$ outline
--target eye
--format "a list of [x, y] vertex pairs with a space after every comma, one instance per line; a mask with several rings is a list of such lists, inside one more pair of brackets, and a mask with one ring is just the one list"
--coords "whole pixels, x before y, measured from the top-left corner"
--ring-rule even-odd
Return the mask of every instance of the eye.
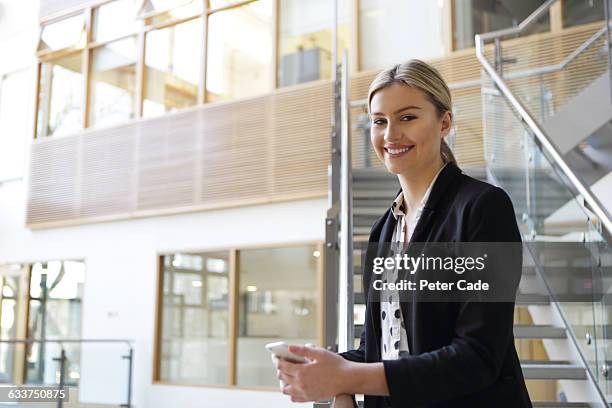
[[380, 119], [375, 119], [371, 122], [375, 125], [382, 125], [387, 122], [386, 121], [385, 119], [382, 119], [378, 118]]
[[406, 115], [401, 118], [402, 121], [411, 121], [417, 118], [415, 117], [417, 116], [410, 115]]

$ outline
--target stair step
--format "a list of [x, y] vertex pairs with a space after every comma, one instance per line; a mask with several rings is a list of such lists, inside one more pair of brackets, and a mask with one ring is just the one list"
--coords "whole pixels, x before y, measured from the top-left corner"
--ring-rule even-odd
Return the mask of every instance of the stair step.
[[379, 217], [383, 215], [387, 208], [383, 209], [376, 207], [360, 207], [358, 208], [354, 208], [353, 211], [353, 215], [356, 216], [372, 216]]
[[547, 325], [514, 325], [514, 337], [518, 339], [563, 339], [567, 337], [566, 331], [564, 328]]
[[521, 365], [525, 379], [556, 380], [556, 379], [577, 380], [585, 380], [587, 377], [584, 367], [561, 361], [522, 361]]
[[519, 306], [532, 305], [546, 305], [550, 304], [550, 300], [549, 296], [545, 295], [537, 294], [529, 294], [519, 293], [516, 298], [515, 304]]
[[363, 226], [355, 226], [353, 229], [354, 236], [355, 235], [369, 235], [371, 230], [371, 226], [367, 227]]

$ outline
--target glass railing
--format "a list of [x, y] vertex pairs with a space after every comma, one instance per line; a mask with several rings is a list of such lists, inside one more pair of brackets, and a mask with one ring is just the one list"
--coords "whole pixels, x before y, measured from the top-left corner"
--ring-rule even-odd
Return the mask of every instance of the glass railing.
[[511, 196], [526, 244], [525, 265], [534, 265], [538, 272], [539, 279], [531, 286], [523, 289], [547, 296], [559, 307], [566, 324], [594, 378], [604, 388], [608, 386], [607, 362], [612, 351], [610, 345], [609, 320], [612, 315], [607, 294], [612, 288], [611, 284], [609, 243], [602, 231], [600, 220], [588, 209], [581, 194], [547, 150], [542, 148], [533, 132], [517, 114], [513, 107], [494, 85], [487, 75], [483, 73], [483, 105], [485, 129], [485, 152], [490, 177]]
[[132, 397], [133, 347], [129, 340], [81, 340], [0, 340], [0, 349], [12, 356], [13, 363], [0, 367], [0, 386], [18, 385], [29, 386], [44, 386], [47, 390], [55, 387], [67, 390], [68, 400], [57, 398], [52, 401], [36, 402], [37, 407], [54, 407], [77, 408], [94, 406], [98, 407], [130, 407]]

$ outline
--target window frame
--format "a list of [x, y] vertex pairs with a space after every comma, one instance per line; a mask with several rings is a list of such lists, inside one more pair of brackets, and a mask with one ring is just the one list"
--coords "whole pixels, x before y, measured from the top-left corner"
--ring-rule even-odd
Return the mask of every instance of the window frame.
[[[277, 249], [297, 247], [309, 245], [314, 246], [319, 253], [316, 263], [318, 310], [316, 339], [320, 345], [324, 344], [325, 338], [325, 287], [324, 264], [324, 240], [304, 240], [302, 241], [280, 242], [261, 244], [216, 247], [189, 249], [172, 249], [156, 252], [157, 272], [154, 330], [153, 359], [153, 365], [151, 381], [152, 385], [164, 385], [231, 389], [277, 391], [277, 387], [254, 386], [237, 385], [237, 364], [239, 309], [239, 254], [241, 250]], [[199, 253], [228, 252], [229, 266], [229, 287], [228, 312], [229, 322], [227, 366], [228, 370], [227, 384], [201, 384], [185, 383], [178, 381], [161, 380], [161, 360], [164, 288], [164, 257], [178, 253], [194, 254]]]

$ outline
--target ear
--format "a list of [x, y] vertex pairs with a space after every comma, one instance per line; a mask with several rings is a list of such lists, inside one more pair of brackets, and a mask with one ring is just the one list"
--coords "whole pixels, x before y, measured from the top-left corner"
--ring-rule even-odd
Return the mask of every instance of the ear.
[[441, 119], [440, 124], [441, 122], [441, 134], [442, 138], [446, 137], [449, 133], [451, 129], [453, 120], [452, 114], [450, 111], [446, 111]]

